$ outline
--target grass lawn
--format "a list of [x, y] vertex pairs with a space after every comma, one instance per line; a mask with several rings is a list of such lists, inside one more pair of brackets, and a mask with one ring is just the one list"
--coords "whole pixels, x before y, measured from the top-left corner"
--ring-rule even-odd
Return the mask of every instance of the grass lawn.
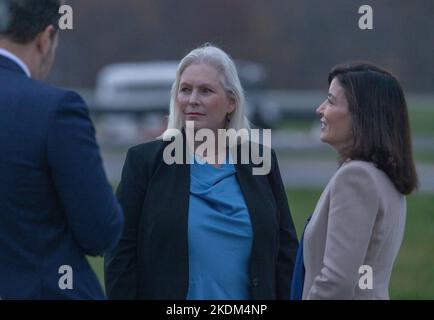
[[[390, 293], [391, 299], [434, 299], [434, 256], [433, 252], [434, 236], [434, 196], [425, 194], [414, 194], [408, 198], [408, 211], [405, 235], [402, 246], [395, 265], [390, 287]], [[299, 238], [303, 229], [306, 218], [313, 212], [315, 205], [321, 193], [321, 189], [307, 189], [293, 188], [287, 190], [289, 202]], [[89, 258], [90, 262], [102, 284], [103, 284], [103, 263], [102, 258]]]
[[433, 104], [427, 104], [421, 105], [419, 104], [409, 105], [409, 114], [411, 130], [413, 135], [421, 134], [424, 135], [429, 135], [434, 136], [434, 101]]
[[434, 195], [422, 195], [416, 194], [408, 198], [407, 222], [404, 240], [397, 260], [395, 266], [391, 281], [391, 297], [397, 299], [434, 299], [434, 255], [433, 251], [434, 239]]

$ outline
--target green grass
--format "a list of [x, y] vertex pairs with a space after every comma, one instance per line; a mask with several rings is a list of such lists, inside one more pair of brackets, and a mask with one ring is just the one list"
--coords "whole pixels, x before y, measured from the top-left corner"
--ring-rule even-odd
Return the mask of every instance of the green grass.
[[287, 193], [289, 205], [297, 232], [297, 236], [300, 238], [302, 232], [307, 218], [313, 213], [316, 204], [321, 194], [322, 190], [315, 188], [291, 188], [287, 189]]
[[427, 164], [433, 164], [434, 162], [434, 152], [424, 151], [417, 151], [415, 152], [414, 153], [414, 160], [416, 163]]
[[103, 258], [101, 257], [88, 257], [88, 260], [92, 268], [95, 272], [103, 288], [104, 289], [105, 289], [104, 278], [104, 265]]
[[417, 134], [425, 135], [429, 135], [434, 136], [434, 103], [431, 105], [419, 105], [415, 104], [409, 106], [409, 114], [411, 130], [413, 135], [419, 135]]
[[391, 296], [396, 299], [434, 299], [434, 256], [433, 252], [434, 236], [434, 196], [426, 194], [416, 194], [408, 197], [407, 223], [403, 243], [397, 259], [391, 281]]
[[[390, 295], [391, 299], [434, 299], [434, 256], [433, 252], [434, 236], [434, 196], [426, 194], [415, 194], [407, 197], [407, 213], [406, 230], [400, 252], [395, 263], [390, 285]], [[287, 190], [289, 204], [297, 231], [298, 238], [300, 237], [306, 220], [313, 211], [321, 193], [321, 189], [301, 188], [291, 188]], [[88, 258], [91, 264], [103, 286], [103, 258]]]

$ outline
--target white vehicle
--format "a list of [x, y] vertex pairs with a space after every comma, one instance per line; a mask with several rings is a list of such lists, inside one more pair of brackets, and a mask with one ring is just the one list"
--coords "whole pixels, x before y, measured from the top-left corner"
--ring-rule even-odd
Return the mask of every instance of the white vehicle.
[[158, 61], [156, 62], [134, 63], [121, 63], [109, 65], [105, 67], [98, 73], [95, 97], [96, 107], [107, 109], [124, 109], [142, 111], [163, 111], [167, 113], [169, 109], [170, 95], [170, 90], [175, 78], [178, 61]]

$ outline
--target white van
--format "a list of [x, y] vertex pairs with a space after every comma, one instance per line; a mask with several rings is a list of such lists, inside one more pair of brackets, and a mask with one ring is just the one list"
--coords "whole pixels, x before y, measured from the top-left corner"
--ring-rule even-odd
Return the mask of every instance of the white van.
[[96, 107], [111, 109], [123, 109], [135, 111], [165, 111], [167, 114], [170, 100], [170, 93], [171, 87], [175, 79], [178, 61], [158, 61], [154, 62], [132, 63], [119, 63], [106, 66], [99, 72], [97, 77], [95, 97]]

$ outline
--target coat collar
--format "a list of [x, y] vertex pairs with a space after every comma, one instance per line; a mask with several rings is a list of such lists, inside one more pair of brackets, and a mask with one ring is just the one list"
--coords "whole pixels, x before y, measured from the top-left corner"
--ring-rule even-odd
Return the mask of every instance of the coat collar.
[[1, 54], [0, 55], [0, 68], [6, 69], [14, 72], [23, 73], [21, 74], [27, 75], [26, 71], [16, 62], [9, 58]]

